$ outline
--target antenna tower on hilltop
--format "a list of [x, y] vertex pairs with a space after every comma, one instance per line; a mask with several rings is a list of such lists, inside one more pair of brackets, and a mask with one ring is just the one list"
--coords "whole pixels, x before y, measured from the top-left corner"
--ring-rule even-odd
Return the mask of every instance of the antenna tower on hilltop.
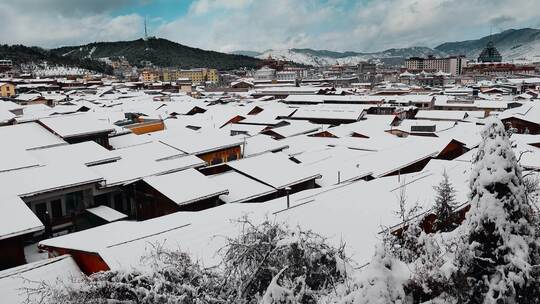
[[146, 17], [145, 15], [144, 24], [144, 40], [147, 40], [148, 39], [147, 26], [147, 22]]

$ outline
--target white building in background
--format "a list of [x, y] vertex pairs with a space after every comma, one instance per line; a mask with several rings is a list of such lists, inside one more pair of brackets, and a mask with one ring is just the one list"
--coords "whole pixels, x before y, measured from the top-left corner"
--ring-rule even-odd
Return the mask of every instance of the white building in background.
[[435, 72], [440, 71], [454, 75], [461, 75], [463, 68], [467, 66], [467, 59], [463, 56], [454, 56], [443, 58], [437, 58], [433, 56], [428, 56], [427, 58], [415, 57], [408, 58], [405, 62], [405, 68], [411, 72], [430, 71]]
[[281, 71], [276, 73], [276, 79], [279, 81], [294, 81], [297, 79], [298, 75], [299, 74], [295, 71]]
[[268, 67], [266, 66], [263, 67], [255, 72], [254, 79], [256, 81], [265, 81], [263, 80], [270, 81], [276, 79], [276, 70]]

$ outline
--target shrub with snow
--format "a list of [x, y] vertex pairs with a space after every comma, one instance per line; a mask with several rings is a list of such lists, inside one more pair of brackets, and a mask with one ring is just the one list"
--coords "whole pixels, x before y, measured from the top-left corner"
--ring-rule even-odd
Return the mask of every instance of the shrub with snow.
[[393, 256], [386, 250], [384, 246], [380, 245], [376, 248], [376, 252], [370, 264], [366, 268], [361, 271], [360, 275], [357, 279], [356, 288], [353, 292], [342, 299], [339, 304], [368, 304], [405, 303], [406, 295], [403, 287], [410, 277], [410, 272], [406, 264]]
[[239, 221], [244, 230], [238, 237], [229, 239], [227, 246], [222, 249], [224, 271], [229, 274], [229, 280], [235, 284], [242, 298], [253, 300], [266, 292], [267, 288], [280, 272], [280, 278], [281, 286], [292, 291], [298, 303], [313, 303], [316, 298], [329, 292], [338, 284], [344, 281], [347, 275], [348, 266], [343, 247], [337, 248], [328, 245], [323, 237], [310, 231], [292, 230], [282, 224], [266, 220], [261, 225], [255, 225], [245, 218]]
[[344, 248], [335, 248], [326, 244], [325, 239], [313, 232], [289, 229], [283, 224], [266, 221], [259, 225], [252, 224], [247, 218], [240, 219], [244, 229], [238, 237], [230, 239], [227, 246], [223, 250], [223, 266], [213, 270], [206, 269], [195, 263], [184, 252], [167, 250], [159, 246], [143, 261], [149, 266], [147, 271], [135, 270], [109, 271], [97, 273], [83, 279], [63, 284], [48, 285], [44, 284], [38, 289], [31, 292], [41, 292], [43, 303], [77, 304], [82, 303], [139, 303], [143, 304], [164, 303], [265, 303], [269, 304], [302, 303], [316, 303], [317, 299], [334, 291], [334, 287], [344, 282], [350, 270], [343, 252]]

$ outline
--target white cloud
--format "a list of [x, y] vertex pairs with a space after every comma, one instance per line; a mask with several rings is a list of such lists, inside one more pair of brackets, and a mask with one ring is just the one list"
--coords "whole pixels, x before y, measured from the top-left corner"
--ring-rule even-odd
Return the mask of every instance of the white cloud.
[[237, 9], [242, 8], [250, 4], [253, 0], [197, 0], [199, 1], [194, 1], [190, 7], [189, 12], [200, 15], [207, 13], [212, 10], [233, 9]]
[[[416, 45], [433, 46], [443, 42], [477, 38], [489, 34], [490, 23], [496, 25], [496, 30], [514, 27], [537, 26], [540, 15], [540, 1], [520, 0], [377, 0], [370, 1], [336, 0], [195, 0], [186, 14], [171, 21], [159, 21], [152, 33], [190, 46], [225, 51], [242, 49], [262, 51], [271, 48], [277, 49], [294, 47], [339, 50], [374, 51], [394, 47], [406, 47]], [[28, 0], [0, 1], [0, 34], [3, 43], [20, 43], [45, 46], [85, 43], [97, 40], [126, 40], [140, 37], [142, 33], [142, 17], [138, 15], [111, 16], [111, 11], [123, 5], [150, 0]]]
[[141, 17], [135, 14], [112, 17], [105, 13], [82, 15], [73, 15], [50, 12], [31, 11], [21, 8], [0, 3], [0, 37], [2, 37], [2, 43], [16, 44], [35, 45], [46, 47], [54, 47], [62, 45], [73, 45], [98, 41], [107, 41], [133, 39], [141, 36], [143, 22]]
[[417, 45], [432, 47], [443, 42], [477, 38], [489, 34], [489, 24], [497, 20], [499, 25], [504, 24], [505, 28], [531, 26], [536, 25], [540, 12], [540, 1], [518, 0], [390, 0], [364, 1], [328, 0], [325, 1], [309, 0], [240, 1], [200, 0], [193, 3], [189, 14], [166, 24], [157, 30], [158, 34], [185, 44], [204, 48], [228, 51], [239, 49], [262, 50], [273, 48], [307, 47], [320, 49], [341, 50], [374, 51], [394, 47], [405, 47]]

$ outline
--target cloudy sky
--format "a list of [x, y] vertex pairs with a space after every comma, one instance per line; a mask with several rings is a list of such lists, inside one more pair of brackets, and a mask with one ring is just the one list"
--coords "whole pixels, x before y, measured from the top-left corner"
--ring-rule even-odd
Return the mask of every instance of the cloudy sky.
[[59, 46], [83, 44], [96, 41], [135, 40], [143, 35], [143, 21], [146, 16], [150, 34], [191, 46], [220, 51], [281, 49], [295, 47], [347, 51], [375, 51], [395, 47], [424, 46], [434, 47], [441, 42], [474, 39], [489, 34], [491, 28], [496, 32], [511, 28], [529, 27], [540, 28], [540, 1], [536, 0], [0, 0], [0, 43], [34, 45], [50, 48]]

